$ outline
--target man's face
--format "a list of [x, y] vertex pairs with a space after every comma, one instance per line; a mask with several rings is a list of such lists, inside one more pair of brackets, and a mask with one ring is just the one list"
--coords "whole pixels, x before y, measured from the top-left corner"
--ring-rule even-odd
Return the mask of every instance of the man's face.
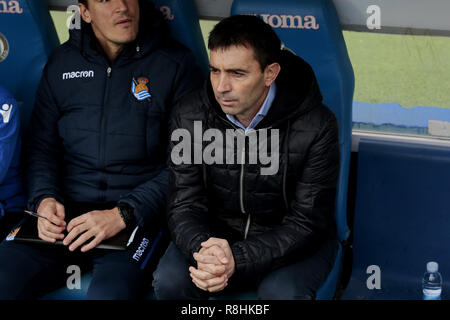
[[266, 71], [262, 71], [259, 63], [255, 58], [253, 49], [251, 47], [237, 46], [233, 46], [226, 48], [219, 48], [210, 52], [210, 78], [215, 96], [224, 113], [236, 116], [239, 119], [246, 119], [250, 116], [254, 116], [255, 112], [262, 104], [267, 94], [269, 87], [274, 79], [268, 79]]
[[138, 0], [88, 0], [88, 6], [80, 5], [81, 14], [85, 22], [90, 23], [96, 36], [101, 43], [110, 43], [116, 45], [122, 45], [134, 41], [138, 35], [140, 13]]

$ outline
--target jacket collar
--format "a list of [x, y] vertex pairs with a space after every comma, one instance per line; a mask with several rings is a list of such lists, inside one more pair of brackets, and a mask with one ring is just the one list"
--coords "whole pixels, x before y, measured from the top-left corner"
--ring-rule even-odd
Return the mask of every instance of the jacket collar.
[[[294, 118], [311, 110], [322, 102], [322, 96], [314, 73], [311, 67], [306, 61], [287, 50], [282, 50], [280, 56], [281, 71], [276, 81], [277, 91], [273, 104], [268, 113], [260, 123], [255, 128], [276, 127], [288, 120]], [[226, 116], [217, 102], [215, 98], [210, 80], [207, 80], [204, 87], [204, 102], [214, 113], [226, 120]]]

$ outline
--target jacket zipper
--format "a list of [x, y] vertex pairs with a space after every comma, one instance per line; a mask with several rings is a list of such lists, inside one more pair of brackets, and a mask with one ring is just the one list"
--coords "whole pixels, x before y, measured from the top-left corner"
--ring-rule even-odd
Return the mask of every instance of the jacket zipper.
[[[106, 129], [106, 120], [104, 116], [105, 107], [106, 107], [107, 98], [109, 95], [110, 80], [112, 72], [111, 66], [108, 66], [106, 73], [106, 82], [104, 92], [103, 100], [103, 104], [101, 110], [101, 126], [100, 130], [99, 161], [99, 166], [102, 170], [101, 177], [100, 181], [102, 182], [104, 178], [104, 167], [106, 148], [105, 149]], [[102, 189], [101, 192], [100, 201], [105, 201], [105, 190]]]
[[[241, 164], [240, 181], [240, 202], [241, 212], [245, 215], [246, 213], [247, 215], [247, 219], [244, 234], [244, 239], [246, 239], [249, 231], [251, 220], [251, 214], [249, 213], [247, 214], [245, 208], [244, 203], [244, 170], [245, 154], [244, 149], [245, 151], [245, 143], [244, 141], [244, 146], [242, 152]], [[221, 120], [230, 125], [235, 129], [240, 129], [242, 128], [237, 128], [234, 124], [221, 117], [219, 117]], [[267, 130], [271, 129], [273, 127], [267, 127], [269, 128], [264, 128]], [[244, 131], [244, 135], [247, 136], [247, 135]], [[262, 129], [258, 129], [257, 131], [261, 130]]]
[[[247, 214], [245, 209], [244, 202], [244, 176], [245, 150], [246, 140], [245, 138], [242, 153], [241, 162], [240, 183], [240, 204], [241, 212], [245, 215]], [[251, 218], [249, 213], [247, 216], [247, 220], [244, 232], [244, 240], [245, 238], [246, 240], [250, 225], [250, 220]], [[242, 129], [235, 126], [235, 125], [220, 117], [220, 119], [221, 119], [228, 124], [232, 124], [230, 125], [236, 130]], [[245, 130], [244, 132], [244, 136], [246, 137]]]
[[[245, 215], [246, 213], [244, 205], [244, 169], [245, 155], [245, 151], [244, 153], [246, 141], [244, 139], [244, 144], [242, 152], [241, 163], [240, 184], [240, 200], [241, 212]], [[247, 221], [244, 233], [244, 239], [248, 238], [247, 237], [248, 232], [250, 224], [250, 214], [248, 214]], [[244, 136], [246, 137], [246, 135], [244, 132]]]
[[[246, 214], [245, 208], [244, 205], [244, 190], [243, 192], [244, 186], [244, 168], [245, 154], [246, 153], [242, 152], [242, 157], [241, 172], [240, 189], [240, 193], [241, 207], [242, 213]], [[248, 238], [247, 237], [250, 226], [251, 220], [251, 215], [252, 214], [248, 213], [246, 225], [244, 235], [244, 239]], [[270, 127], [266, 128], [264, 130], [268, 130], [272, 128]], [[263, 129], [258, 129], [254, 131], [258, 131]], [[244, 136], [247, 136], [246, 132]], [[245, 142], [244, 144], [244, 149], [245, 147]]]

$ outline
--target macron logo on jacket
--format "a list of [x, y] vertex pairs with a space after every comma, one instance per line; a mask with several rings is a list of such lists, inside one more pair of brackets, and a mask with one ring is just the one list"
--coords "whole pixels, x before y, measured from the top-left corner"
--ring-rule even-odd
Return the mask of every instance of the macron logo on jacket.
[[94, 76], [94, 71], [92, 70], [88, 71], [75, 71], [63, 73], [62, 78], [64, 80], [72, 79], [77, 78], [93, 78]]

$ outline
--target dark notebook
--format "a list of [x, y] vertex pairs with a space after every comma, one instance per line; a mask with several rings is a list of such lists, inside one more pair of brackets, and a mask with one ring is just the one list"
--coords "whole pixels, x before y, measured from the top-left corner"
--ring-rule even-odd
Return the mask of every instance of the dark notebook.
[[[37, 218], [29, 216], [31, 217], [26, 218], [22, 224], [14, 229], [8, 236], [6, 239], [8, 241], [15, 241], [25, 243], [36, 243], [50, 245], [59, 245], [63, 246], [63, 240], [58, 240], [54, 243], [48, 242], [43, 240], [39, 238], [38, 234], [37, 223]], [[126, 250], [129, 241], [131, 242], [135, 232], [123, 230], [115, 236], [111, 238], [102, 241], [96, 248], [100, 249], [121, 250]], [[88, 244], [91, 241], [89, 240], [82, 245], [76, 250], [78, 250], [84, 245]], [[68, 231], [64, 231], [65, 236]], [[76, 237], [72, 242], [76, 241]]]

